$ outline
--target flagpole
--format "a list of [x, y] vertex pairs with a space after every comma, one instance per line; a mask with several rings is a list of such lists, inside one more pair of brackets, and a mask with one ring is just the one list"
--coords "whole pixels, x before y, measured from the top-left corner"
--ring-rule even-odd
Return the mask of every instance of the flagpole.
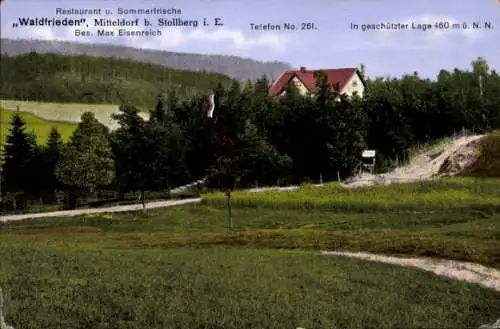
[[213, 114], [215, 109], [215, 94], [212, 92], [209, 96], [209, 108], [207, 113], [207, 117], [209, 118], [213, 118]]

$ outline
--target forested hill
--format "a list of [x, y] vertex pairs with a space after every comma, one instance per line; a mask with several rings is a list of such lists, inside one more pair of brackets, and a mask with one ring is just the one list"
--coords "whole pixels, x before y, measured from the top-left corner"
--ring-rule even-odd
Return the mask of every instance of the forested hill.
[[207, 55], [171, 52], [154, 50], [140, 49], [115, 45], [93, 44], [88, 44], [71, 42], [17, 39], [0, 39], [0, 47], [2, 54], [13, 55], [24, 54], [33, 51], [39, 53], [52, 53], [68, 55], [85, 55], [97, 57], [112, 57], [135, 60], [140, 62], [161, 65], [176, 69], [196, 71], [203, 71], [220, 73], [241, 81], [248, 80], [254, 80], [266, 75], [269, 79], [273, 80], [279, 76], [283, 71], [291, 69], [289, 64], [278, 62], [263, 62], [234, 56], [218, 55]]
[[2, 99], [9, 99], [37, 101], [114, 104], [127, 103], [143, 108], [153, 108], [156, 96], [160, 93], [165, 93], [174, 90], [179, 98], [187, 98], [201, 93], [205, 93], [214, 88], [220, 83], [224, 86], [229, 86], [234, 80], [222, 74], [177, 70], [158, 65], [148, 64], [130, 60], [84, 56], [68, 56], [52, 54], [29, 53], [24, 55], [12, 56], [1, 55], [2, 68], [0, 72], [0, 94]]

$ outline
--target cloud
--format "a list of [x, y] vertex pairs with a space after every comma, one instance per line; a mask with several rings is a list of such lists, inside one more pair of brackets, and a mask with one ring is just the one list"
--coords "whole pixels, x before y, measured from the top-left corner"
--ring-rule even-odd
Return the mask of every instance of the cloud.
[[[162, 31], [161, 36], [149, 37], [107, 37], [107, 38], [95, 36], [89, 37], [79, 37], [75, 36], [73, 27], [14, 27], [2, 25], [3, 37], [10, 38], [20, 38], [82, 42], [89, 43], [114, 43], [143, 48], [170, 50], [174, 50], [177, 48], [195, 47], [197, 49], [213, 52], [217, 52], [221, 49], [228, 51], [248, 50], [254, 48], [266, 49], [277, 52], [284, 51], [290, 40], [289, 36], [277, 33], [270, 32], [253, 34], [239, 30], [226, 27], [216, 28], [185, 28], [181, 27], [159, 28]], [[119, 27], [105, 27], [108, 31], [113, 30], [117, 36]], [[133, 29], [139, 31], [150, 29], [147, 27], [138, 27]], [[93, 22], [96, 17], [88, 16], [86, 22]], [[97, 31], [97, 27], [93, 29], [94, 35]]]
[[[151, 48], [157, 46], [164, 48], [177, 48], [183, 46], [196, 45], [199, 49], [206, 46], [223, 47], [228, 47], [237, 50], [245, 50], [253, 48], [267, 48], [279, 52], [284, 50], [289, 40], [286, 36], [268, 33], [251, 36], [239, 30], [227, 28], [205, 29], [198, 28], [189, 30], [189, 29], [178, 28], [163, 33], [161, 37], [152, 38], [148, 40], [140, 41], [145, 48]], [[128, 42], [134, 42], [130, 38]]]

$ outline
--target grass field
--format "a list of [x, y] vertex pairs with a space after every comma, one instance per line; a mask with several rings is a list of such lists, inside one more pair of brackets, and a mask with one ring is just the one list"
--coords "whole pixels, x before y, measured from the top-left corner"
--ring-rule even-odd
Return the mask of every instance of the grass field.
[[[482, 324], [494, 322], [500, 316], [500, 294], [474, 285], [448, 280], [415, 270], [315, 254], [319, 250], [346, 250], [393, 254], [427, 256], [477, 262], [500, 269], [500, 213], [493, 208], [478, 211], [475, 205], [448, 212], [443, 206], [432, 202], [425, 211], [396, 211], [359, 205], [355, 211], [338, 208], [329, 211], [315, 208], [298, 210], [294, 207], [245, 207], [240, 205], [233, 210], [234, 230], [227, 230], [227, 211], [212, 199], [211, 203], [137, 213], [92, 215], [87, 217], [33, 220], [0, 224], [0, 282], [12, 295], [9, 311], [11, 322], [22, 328], [223, 328], [342, 328], [477, 328]], [[494, 196], [493, 180], [480, 180], [474, 189], [485, 195]], [[451, 179], [434, 187], [444, 193], [452, 184], [467, 190], [466, 179]], [[407, 200], [420, 189], [409, 186], [394, 186], [395, 191], [407, 188]], [[355, 193], [363, 200], [369, 190], [358, 189]], [[320, 193], [320, 189], [304, 188], [311, 193]]]
[[98, 120], [105, 125], [111, 128], [115, 127], [116, 123], [111, 119], [111, 114], [118, 112], [118, 105], [102, 104], [70, 103], [35, 102], [29, 101], [7, 100], [0, 100], [0, 108], [12, 111], [16, 111], [18, 105], [20, 110], [20, 111], [33, 114], [45, 120], [59, 122], [78, 123], [82, 114], [85, 112], [93, 112]]
[[[308, 185], [302, 187], [297, 191], [269, 191], [257, 193], [251, 192], [235, 192], [232, 197], [234, 207], [241, 208], [266, 208], [304, 210], [320, 209], [331, 211], [366, 212], [381, 211], [385, 212], [406, 211], [442, 211], [451, 212], [476, 210], [489, 212], [500, 211], [500, 179], [449, 178], [444, 179], [418, 182], [414, 183], [403, 183], [387, 185], [378, 185], [357, 189], [347, 189], [335, 183], [327, 184], [320, 188]], [[224, 193], [215, 193], [204, 196], [204, 203], [218, 207], [226, 207], [226, 199]]]
[[174, 209], [154, 210], [144, 213], [97, 215], [80, 218], [33, 220], [1, 225], [3, 241], [34, 244], [38, 243], [92, 245], [98, 244], [104, 247], [124, 249], [185, 247], [217, 245], [316, 250], [323, 249], [345, 249], [384, 253], [430, 256], [476, 262], [495, 267], [500, 269], [500, 212], [462, 209], [458, 212], [443, 210], [425, 211], [387, 212], [368, 208], [365, 212], [281, 209], [265, 208], [233, 208], [234, 231], [227, 231], [227, 210], [217, 205], [193, 205]]
[[473, 285], [442, 279], [420, 271], [347, 259], [312, 255], [312, 249], [343, 249], [443, 257], [474, 261], [500, 268], [500, 214], [487, 215], [463, 212], [455, 217], [442, 212], [425, 214], [349, 213], [263, 209], [237, 209], [233, 212], [236, 228], [231, 232], [224, 228], [227, 220], [225, 210], [203, 205], [185, 207], [137, 213], [26, 221], [0, 225], [0, 284], [14, 296], [9, 306], [12, 322], [23, 328], [266, 328], [427, 328], [467, 328], [493, 322], [500, 313], [500, 294]]
[[[71, 136], [77, 124], [72, 123], [53, 121], [43, 119], [31, 113], [26, 112], [22, 112], [22, 115], [26, 122], [27, 130], [29, 132], [34, 131], [37, 137], [37, 143], [44, 145], [47, 141], [51, 128], [56, 128], [59, 132], [65, 141]], [[0, 111], [1, 128], [2, 146], [3, 146], [10, 130], [10, 124], [11, 118], [14, 112], [3, 108]]]
[[233, 193], [233, 230], [228, 230], [226, 202], [222, 193], [207, 194], [202, 204], [134, 213], [89, 215], [84, 217], [32, 220], [0, 224], [0, 284], [7, 292], [7, 322], [18, 328], [192, 328], [198, 329], [283, 328], [475, 328], [500, 318], [500, 293], [474, 285], [449, 280], [416, 270], [343, 258], [317, 255], [318, 250], [344, 250], [443, 258], [474, 262], [500, 269], [500, 181], [496, 179], [451, 178], [434, 181], [345, 190], [334, 184], [319, 187], [305, 186], [294, 192]]
[[75, 247], [23, 247], [7, 248], [4, 243], [0, 243], [2, 255], [0, 278], [8, 293], [8, 321], [18, 328], [181, 328], [190, 329], [205, 328], [244, 329], [249, 328], [385, 328], [476, 328], [482, 324], [492, 322], [500, 312], [500, 294], [463, 283], [437, 278], [427, 273], [356, 260], [299, 253], [237, 249], [218, 247], [195, 250], [187, 248], [172, 249], [103, 250], [96, 247], [79, 248]]

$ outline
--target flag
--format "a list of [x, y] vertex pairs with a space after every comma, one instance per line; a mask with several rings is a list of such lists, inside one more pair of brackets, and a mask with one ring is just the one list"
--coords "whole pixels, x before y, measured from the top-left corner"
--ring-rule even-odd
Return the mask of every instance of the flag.
[[213, 113], [215, 109], [215, 95], [213, 92], [209, 97], [209, 109], [207, 115], [208, 118], [212, 118], [213, 117]]

